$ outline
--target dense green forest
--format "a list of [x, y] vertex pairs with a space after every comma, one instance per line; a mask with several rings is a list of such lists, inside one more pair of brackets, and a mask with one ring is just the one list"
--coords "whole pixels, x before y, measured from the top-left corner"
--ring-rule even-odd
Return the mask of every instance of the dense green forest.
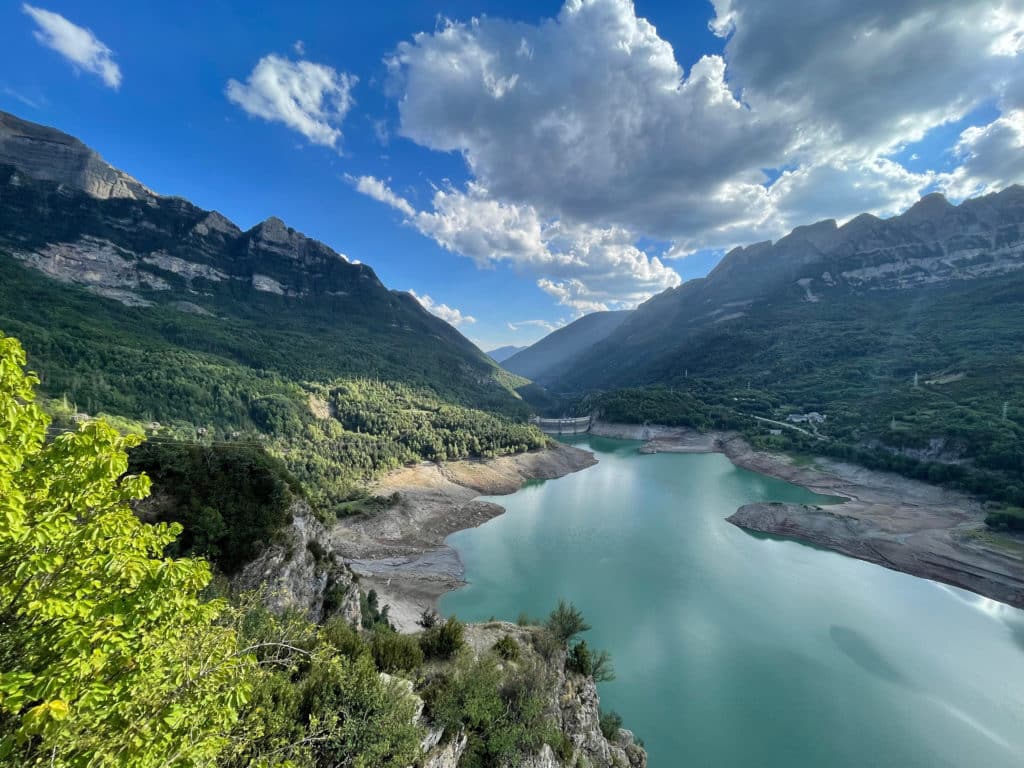
[[[413, 692], [423, 696], [430, 719], [445, 728], [446, 739], [465, 732], [469, 746], [461, 764], [489, 768], [513, 764], [548, 743], [565, 759], [573, 758], [573, 747], [546, 713], [554, 665], [562, 659], [568, 673], [608, 680], [608, 659], [571, 640], [588, 626], [572, 605], [561, 604], [544, 625], [528, 630], [530, 650], [508, 635], [478, 655], [466, 648], [463, 626], [453, 617], [443, 622], [426, 613], [418, 636], [397, 635], [369, 594], [364, 602], [364, 633], [336, 618], [319, 627], [296, 614], [273, 615], [261, 607], [257, 595], [244, 595], [234, 603], [216, 595], [205, 559], [166, 556], [183, 530], [178, 522], [150, 524], [136, 516], [130, 505], [146, 500], [151, 480], [131, 470], [152, 462], [170, 481], [185, 480], [202, 497], [228, 502], [216, 514], [244, 516], [250, 502], [279, 509], [292, 484], [280, 465], [258, 451], [213, 452], [193, 446], [139, 448], [140, 436], [122, 433], [102, 420], [88, 422], [48, 440], [49, 418], [35, 402], [36, 379], [24, 372], [25, 354], [16, 340], [0, 335], [0, 568], [3, 631], [0, 635], [0, 761], [3, 765], [114, 768], [324, 768], [345, 765], [367, 768], [405, 768], [420, 759], [425, 731]], [[246, 468], [241, 499], [221, 497], [224, 469]]]
[[344, 514], [350, 501], [363, 495], [367, 481], [387, 470], [413, 461], [495, 456], [544, 446], [544, 435], [523, 422], [530, 408], [512, 392], [525, 382], [489, 366], [475, 373], [456, 360], [445, 360], [450, 351], [443, 345], [405, 343], [393, 350], [393, 335], [353, 333], [343, 320], [334, 325], [327, 316], [292, 311], [285, 305], [260, 308], [229, 303], [233, 316], [209, 317], [162, 307], [129, 307], [59, 283], [0, 257], [0, 329], [23, 340], [58, 430], [73, 428], [76, 413], [109, 414], [119, 426], [155, 436], [218, 445], [229, 443], [258, 444], [284, 461], [321, 515]]

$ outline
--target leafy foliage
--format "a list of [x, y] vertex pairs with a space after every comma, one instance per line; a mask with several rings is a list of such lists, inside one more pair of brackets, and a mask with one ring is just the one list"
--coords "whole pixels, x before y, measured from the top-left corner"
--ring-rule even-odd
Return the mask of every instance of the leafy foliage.
[[610, 741], [616, 739], [618, 735], [618, 731], [622, 728], [623, 720], [621, 716], [615, 711], [610, 711], [606, 713], [602, 712], [600, 716], [599, 723], [601, 731], [604, 737]]
[[591, 627], [585, 620], [581, 612], [575, 605], [564, 600], [560, 600], [557, 606], [550, 614], [545, 626], [552, 636], [565, 647], [574, 636], [582, 632], [588, 631]]
[[425, 656], [430, 659], [449, 659], [456, 655], [464, 646], [464, 625], [453, 615], [443, 622], [436, 624], [422, 633], [419, 642]]
[[406, 672], [414, 670], [421, 666], [424, 660], [424, 655], [417, 638], [391, 631], [379, 630], [374, 633], [370, 642], [370, 650], [377, 668], [385, 672]]
[[181, 523], [183, 532], [170, 549], [175, 554], [195, 554], [208, 557], [227, 573], [233, 573], [255, 558], [291, 521], [290, 505], [300, 489], [281, 461], [269, 455], [259, 446], [231, 445], [207, 446], [188, 443], [151, 441], [132, 449], [129, 454], [129, 470], [134, 473], [147, 473], [161, 493], [160, 501], [146, 507], [160, 521]]
[[228, 607], [221, 601], [202, 602], [199, 595], [210, 579], [209, 565], [200, 560], [163, 558], [163, 552], [181, 530], [178, 525], [140, 523], [127, 504], [148, 494], [149, 482], [144, 476], [127, 476], [126, 449], [136, 442], [101, 422], [86, 423], [78, 431], [44, 443], [47, 418], [33, 402], [35, 378], [23, 373], [24, 354], [16, 340], [0, 336], [0, 500], [4, 522], [0, 529], [0, 604], [3, 610], [0, 637], [0, 752], [8, 762], [59, 766], [139, 766], [207, 764], [227, 746], [226, 737], [251, 693], [254, 665], [222, 621]]
[[614, 669], [611, 662], [610, 654], [606, 650], [592, 651], [585, 640], [580, 640], [571, 647], [566, 659], [566, 665], [569, 670], [585, 676], [591, 677], [597, 682], [608, 682], [615, 678]]
[[468, 738], [466, 750], [459, 765], [468, 768], [492, 768], [515, 763], [522, 755], [535, 752], [545, 743], [555, 746], [561, 743], [561, 733], [545, 715], [545, 693], [551, 684], [544, 666], [534, 661], [524, 662], [515, 667], [502, 669], [494, 654], [486, 654], [476, 661], [467, 655], [460, 657], [451, 671], [426, 689], [425, 699], [429, 715], [451, 734], [464, 729]]
[[507, 661], [515, 661], [519, 659], [521, 653], [519, 644], [513, 636], [505, 634], [499, 640], [495, 642], [493, 649], [498, 656]]

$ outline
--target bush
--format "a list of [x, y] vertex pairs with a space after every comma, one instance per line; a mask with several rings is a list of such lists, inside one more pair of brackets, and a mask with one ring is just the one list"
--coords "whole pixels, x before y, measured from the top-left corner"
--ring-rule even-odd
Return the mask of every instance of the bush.
[[439, 622], [439, 617], [436, 611], [426, 607], [421, 613], [417, 623], [420, 627], [427, 629], [431, 629]]
[[434, 659], [450, 659], [464, 647], [464, 626], [455, 616], [448, 618], [445, 622], [436, 625], [422, 634], [419, 639], [420, 647], [427, 658]]
[[493, 766], [518, 764], [525, 755], [535, 753], [544, 742], [557, 749], [561, 746], [562, 733], [546, 716], [546, 696], [550, 683], [543, 665], [533, 663], [502, 670], [493, 654], [488, 654], [475, 661], [465, 656], [460, 658], [452, 672], [427, 690], [424, 697], [429, 716], [449, 733], [466, 732], [467, 747], [459, 764], [461, 768], [482, 768]]
[[577, 634], [591, 629], [590, 625], [585, 621], [581, 612], [571, 603], [560, 600], [557, 607], [551, 612], [545, 626], [551, 634], [565, 647], [570, 639]]
[[364, 629], [373, 630], [379, 627], [382, 628], [393, 629], [388, 618], [389, 606], [379, 607], [378, 600], [378, 596], [375, 590], [371, 589], [365, 594], [360, 595], [361, 624]]
[[424, 660], [424, 654], [416, 638], [385, 630], [379, 630], [373, 634], [370, 644], [370, 650], [378, 669], [390, 673], [394, 672], [411, 671], [421, 666]]
[[551, 661], [564, 647], [560, 640], [555, 637], [551, 632], [546, 629], [542, 629], [533, 633], [532, 638], [532, 643], [536, 651], [547, 661]]
[[510, 635], [505, 634], [493, 646], [494, 651], [503, 659], [507, 661], [515, 661], [519, 659], [520, 655], [520, 647], [518, 642]]
[[623, 723], [622, 717], [616, 711], [611, 711], [607, 713], [601, 713], [599, 723], [601, 731], [606, 740], [612, 741], [616, 740]]
[[1003, 507], [1003, 508], [991, 511], [987, 515], [985, 519], [986, 525], [992, 528], [1006, 530], [1012, 530], [1017, 531], [1024, 530], [1024, 509], [1017, 507]]
[[321, 627], [321, 636], [326, 643], [348, 658], [353, 659], [369, 652], [369, 647], [357, 630], [340, 617], [332, 617]]

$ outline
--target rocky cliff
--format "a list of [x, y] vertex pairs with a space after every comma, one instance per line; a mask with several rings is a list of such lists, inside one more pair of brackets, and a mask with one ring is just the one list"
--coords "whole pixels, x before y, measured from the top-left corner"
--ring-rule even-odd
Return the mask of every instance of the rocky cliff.
[[[11, 166], [26, 176], [83, 191], [93, 197], [101, 199], [122, 198], [137, 200], [152, 200], [156, 195], [135, 179], [109, 165], [95, 152], [78, 140], [60, 131], [23, 120], [0, 110], [0, 165]], [[18, 184], [17, 176], [13, 183]]]
[[298, 609], [314, 622], [321, 622], [332, 616], [339, 616], [358, 627], [360, 620], [360, 593], [354, 575], [331, 545], [324, 526], [318, 521], [306, 501], [297, 501], [292, 507], [293, 520], [280, 541], [271, 545], [255, 560], [245, 566], [233, 580], [233, 587], [239, 591], [260, 590], [269, 609], [279, 612], [288, 609]]

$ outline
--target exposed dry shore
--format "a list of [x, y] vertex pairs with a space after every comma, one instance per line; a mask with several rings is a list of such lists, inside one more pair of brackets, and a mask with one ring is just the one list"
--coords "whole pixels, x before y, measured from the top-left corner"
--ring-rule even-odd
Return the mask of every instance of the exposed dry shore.
[[442, 464], [426, 463], [390, 472], [373, 487], [372, 492], [383, 497], [398, 492], [398, 503], [376, 515], [342, 520], [330, 530], [331, 543], [360, 577], [364, 587], [377, 590], [381, 604], [389, 604], [392, 622], [402, 631], [416, 630], [416, 620], [424, 608], [434, 608], [441, 595], [463, 584], [463, 567], [455, 551], [443, 542], [453, 532], [480, 525], [505, 511], [501, 506], [476, 500], [478, 496], [512, 494], [530, 480], [557, 478], [597, 464], [592, 453], [558, 443], [550, 449], [494, 459], [449, 462]]
[[797, 464], [788, 456], [756, 451], [736, 433], [699, 433], [680, 428], [594, 423], [590, 433], [603, 436], [646, 440], [641, 452], [721, 452], [738, 466], [797, 484], [817, 493], [845, 498], [845, 503], [821, 507], [791, 504], [752, 504], [741, 507], [727, 521], [748, 530], [789, 537], [815, 544], [905, 573], [950, 584], [1017, 607], [1024, 607], [1024, 538], [992, 533], [986, 529], [981, 504], [973, 497], [891, 473], [881, 472], [826, 458], [817, 458], [810, 464]]
[[[967, 495], [900, 476], [822, 457], [804, 465], [784, 455], [756, 451], [735, 432], [699, 433], [682, 428], [593, 423], [591, 435], [645, 441], [640, 452], [722, 453], [738, 466], [799, 485], [819, 494], [842, 497], [844, 503], [822, 507], [791, 504], [751, 504], [739, 508], [727, 521], [747, 530], [794, 538], [906, 573], [954, 585], [1011, 605], [1024, 608], [1024, 538], [992, 534], [984, 527], [981, 503]], [[479, 525], [505, 512], [500, 505], [477, 500], [477, 496], [512, 494], [530, 480], [557, 478], [598, 463], [593, 454], [561, 443], [548, 450], [495, 459], [418, 465], [389, 473], [372, 490], [379, 495], [399, 494], [399, 503], [377, 515], [341, 521], [330, 531], [331, 541], [368, 588], [377, 589], [382, 604], [390, 604], [392, 621], [400, 630], [413, 631], [422, 609], [435, 607], [440, 596], [462, 585], [464, 570], [457, 553], [443, 542], [451, 533]]]

